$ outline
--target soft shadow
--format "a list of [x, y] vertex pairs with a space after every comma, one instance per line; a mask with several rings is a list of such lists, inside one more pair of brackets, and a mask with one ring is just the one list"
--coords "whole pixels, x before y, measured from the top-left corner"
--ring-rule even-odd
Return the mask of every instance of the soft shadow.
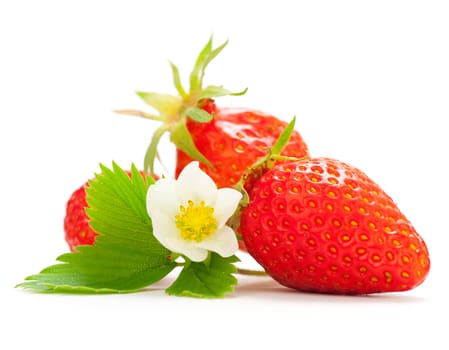
[[240, 280], [235, 290], [234, 298], [245, 297], [253, 297], [259, 299], [269, 299], [273, 301], [276, 299], [282, 301], [302, 301], [322, 303], [325, 302], [350, 302], [359, 301], [373, 303], [392, 303], [396, 304], [401, 303], [417, 303], [428, 302], [429, 298], [408, 294], [404, 292], [378, 293], [359, 295], [344, 295], [306, 292], [284, 287], [269, 277], [247, 277]]

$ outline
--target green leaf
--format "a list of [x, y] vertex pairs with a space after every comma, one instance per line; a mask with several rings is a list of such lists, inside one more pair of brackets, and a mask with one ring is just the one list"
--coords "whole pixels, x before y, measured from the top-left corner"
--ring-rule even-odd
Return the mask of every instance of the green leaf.
[[211, 253], [210, 258], [206, 263], [199, 263], [191, 262], [187, 263], [173, 284], [166, 289], [166, 293], [170, 295], [195, 297], [204, 298], [221, 298], [227, 293], [233, 292], [234, 287], [237, 283], [237, 279], [233, 275], [237, 270], [234, 264], [240, 260], [235, 256], [224, 258], [215, 253]]
[[152, 224], [146, 210], [146, 194], [148, 187], [155, 181], [150, 177], [143, 177], [133, 164], [131, 171], [131, 178], [119, 167], [114, 162], [112, 170], [100, 164], [102, 174], [90, 181], [86, 189], [88, 206], [88, 213], [92, 228], [99, 233], [93, 246], [77, 246], [77, 251], [60, 255], [57, 259], [60, 263], [45, 268], [38, 274], [27, 277], [25, 281], [17, 286], [40, 292], [82, 293], [122, 293], [136, 291], [162, 279], [178, 265], [169, 257], [171, 253], [157, 241], [153, 235]]
[[156, 110], [162, 115], [169, 116], [177, 115], [181, 106], [182, 102], [180, 98], [176, 96], [168, 94], [157, 93], [149, 92], [144, 92], [138, 91], [137, 94], [144, 102], [152, 107]]
[[187, 109], [185, 113], [186, 115], [192, 119], [197, 122], [203, 123], [211, 121], [213, 119], [213, 115], [212, 115], [204, 110], [196, 107], [192, 107], [188, 109]]
[[186, 125], [183, 123], [178, 123], [172, 130], [170, 135], [170, 139], [176, 146], [179, 149], [191, 157], [209, 166], [213, 166], [205, 156], [201, 154], [195, 145], [191, 135], [188, 130]]
[[271, 153], [274, 154], [279, 155], [285, 147], [290, 139], [291, 135], [294, 130], [296, 120], [296, 116], [293, 117], [293, 118], [282, 132], [271, 149]]

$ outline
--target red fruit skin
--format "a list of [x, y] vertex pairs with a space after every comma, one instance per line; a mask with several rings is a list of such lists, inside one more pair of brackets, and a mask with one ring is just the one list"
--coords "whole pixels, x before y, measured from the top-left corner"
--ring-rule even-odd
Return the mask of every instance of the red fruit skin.
[[[240, 108], [219, 108], [209, 99], [201, 108], [214, 115], [214, 119], [207, 123], [199, 123], [188, 119], [187, 126], [198, 150], [212, 163], [214, 167], [210, 167], [204, 164], [200, 164], [201, 169], [205, 171], [215, 182], [219, 188], [224, 187], [234, 187], [244, 172], [260, 157], [266, 155], [268, 150], [275, 142], [288, 123], [280, 120], [274, 116], [255, 110]], [[308, 156], [308, 148], [299, 132], [295, 130], [281, 155], [301, 158]], [[194, 159], [177, 149], [177, 160], [175, 173], [176, 178], [184, 167]]]
[[79, 245], [92, 245], [95, 241], [97, 234], [89, 225], [89, 219], [85, 211], [87, 207], [85, 188], [89, 185], [87, 182], [73, 192], [66, 204], [66, 214], [64, 220], [64, 225], [65, 239], [71, 251], [75, 251], [75, 248]]
[[[98, 234], [89, 226], [89, 219], [86, 213], [87, 204], [86, 197], [86, 189], [88, 186], [88, 182], [85, 182], [84, 184], [73, 192], [66, 204], [66, 211], [64, 219], [64, 227], [65, 239], [71, 252], [75, 251], [77, 246], [82, 245], [92, 245], [95, 243], [95, 239]], [[127, 171], [127, 175], [131, 176], [131, 172]], [[142, 177], [144, 174], [142, 171], [141, 173]], [[155, 176], [156, 180], [159, 177]]]
[[279, 164], [262, 176], [255, 184], [250, 196], [250, 204], [243, 210], [239, 230], [248, 251], [266, 271], [270, 275], [282, 285], [302, 291], [341, 294], [362, 294], [410, 290], [424, 282], [430, 268], [430, 260], [426, 244], [389, 196], [363, 172], [340, 161], [326, 158]]

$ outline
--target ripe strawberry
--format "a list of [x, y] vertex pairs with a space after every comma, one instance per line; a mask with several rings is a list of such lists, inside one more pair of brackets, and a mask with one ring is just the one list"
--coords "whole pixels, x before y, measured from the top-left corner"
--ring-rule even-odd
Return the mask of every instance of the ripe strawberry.
[[[93, 230], [89, 224], [89, 219], [86, 213], [87, 204], [86, 197], [86, 188], [90, 185], [86, 182], [73, 192], [66, 204], [66, 211], [64, 219], [64, 227], [65, 239], [71, 251], [75, 251], [75, 248], [79, 245], [91, 245], [95, 243], [95, 238], [98, 234]], [[131, 172], [127, 171], [128, 176], [131, 176]], [[145, 173], [141, 172], [142, 176]]]
[[89, 185], [87, 182], [73, 192], [66, 205], [66, 214], [64, 220], [64, 225], [65, 239], [71, 251], [75, 251], [76, 246], [81, 245], [92, 245], [95, 241], [97, 234], [89, 225], [89, 219], [86, 214], [85, 210], [87, 207], [85, 188]]
[[[198, 56], [190, 76], [190, 85], [188, 90], [183, 87], [181, 83], [178, 68], [171, 63], [173, 78], [178, 95], [165, 94], [150, 92], [138, 92], [139, 97], [147, 104], [159, 113], [154, 115], [150, 113], [133, 110], [120, 110], [116, 113], [143, 117], [149, 119], [163, 122], [154, 133], [144, 159], [144, 169], [151, 174], [154, 169], [154, 161], [157, 155], [157, 146], [164, 133], [169, 133], [170, 139], [175, 145], [177, 150], [177, 160], [175, 172], [176, 177], [186, 165], [195, 159], [202, 163], [202, 167], [216, 182], [219, 187], [232, 187], [239, 181], [242, 173], [260, 157], [265, 155], [287, 124], [271, 115], [253, 109], [220, 108], [215, 105], [214, 98], [231, 95], [240, 95], [246, 92], [234, 93], [220, 86], [212, 85], [203, 87], [203, 80], [206, 67], [221, 51], [227, 44], [227, 42], [213, 50], [211, 38]], [[295, 131], [292, 135], [289, 143], [282, 154], [297, 157], [308, 156], [308, 148], [299, 133]]]
[[[212, 100], [206, 100], [201, 107], [215, 117], [208, 123], [199, 123], [188, 119], [187, 126], [197, 148], [213, 166], [200, 163], [201, 168], [215, 181], [218, 187], [233, 187], [240, 179], [242, 175], [258, 158], [265, 156], [285, 128], [287, 123], [271, 115], [255, 110], [240, 108], [219, 108]], [[299, 132], [294, 131], [281, 155], [300, 158], [308, 156], [308, 149]], [[176, 177], [185, 166], [194, 159], [179, 149], [177, 149]]]
[[409, 290], [421, 284], [428, 274], [430, 267], [429, 255], [425, 243], [388, 195], [361, 171], [340, 161], [326, 158], [318, 158], [278, 164], [261, 176], [252, 189], [248, 206], [244, 208], [241, 214], [240, 231], [248, 251], [274, 279], [285, 286], [304, 291], [344, 294], [360, 294]]

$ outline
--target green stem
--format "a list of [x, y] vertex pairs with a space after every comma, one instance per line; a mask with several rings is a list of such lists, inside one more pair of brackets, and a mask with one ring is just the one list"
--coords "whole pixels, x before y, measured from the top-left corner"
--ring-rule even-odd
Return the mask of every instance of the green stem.
[[244, 275], [255, 276], [268, 276], [268, 275], [265, 271], [257, 270], [245, 269], [241, 268], [237, 268], [237, 273]]

